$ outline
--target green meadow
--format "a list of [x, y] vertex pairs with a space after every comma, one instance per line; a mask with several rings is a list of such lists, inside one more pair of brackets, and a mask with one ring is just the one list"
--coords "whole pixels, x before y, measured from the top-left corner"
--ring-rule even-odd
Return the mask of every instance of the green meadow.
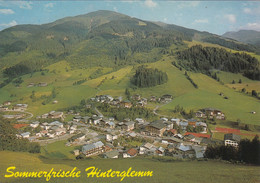
[[7, 174], [6, 169], [11, 166], [15, 166], [17, 168], [13, 171], [50, 171], [53, 167], [55, 172], [61, 169], [66, 171], [71, 170], [75, 167], [77, 167], [77, 171], [81, 171], [80, 178], [51, 178], [49, 182], [53, 182], [57, 183], [62, 182], [66, 183], [69, 182], [75, 182], [79, 183], [88, 182], [92, 183], [101, 182], [111, 182], [115, 183], [120, 182], [120, 178], [105, 178], [87, 177], [86, 168], [93, 166], [104, 171], [111, 169], [117, 171], [127, 171], [131, 166], [134, 171], [153, 171], [153, 177], [144, 177], [124, 178], [122, 182], [141, 182], [163, 183], [167, 182], [172, 183], [183, 183], [181, 182], [190, 183], [217, 183], [221, 182], [226, 183], [234, 182], [239, 183], [254, 183], [259, 182], [260, 178], [259, 174], [260, 168], [256, 166], [240, 165], [217, 161], [178, 161], [171, 158], [143, 158], [121, 159], [97, 159], [75, 160], [61, 160], [57, 159], [55, 160], [46, 158], [35, 154], [0, 151], [0, 181], [4, 183], [9, 182], [29, 183], [34, 182], [48, 182], [43, 178], [5, 178], [4, 175]]
[[[126, 88], [130, 89], [131, 95], [136, 94], [140, 94], [144, 97], [148, 98], [153, 95], [159, 97], [165, 94], [171, 94], [174, 98], [172, 102], [168, 104], [160, 106], [159, 111], [162, 114], [173, 116], [172, 111], [176, 105], [182, 105], [187, 112], [191, 109], [195, 111], [207, 107], [218, 108], [224, 112], [228, 120], [235, 121], [239, 119], [246, 124], [259, 124], [260, 114], [260, 105], [257, 99], [250, 96], [252, 90], [260, 91], [260, 86], [259, 81], [254, 81], [244, 77], [240, 74], [236, 74], [220, 71], [216, 71], [221, 83], [203, 74], [188, 72], [193, 81], [199, 86], [197, 90], [184, 75], [184, 70], [181, 71], [171, 64], [175, 61], [175, 57], [168, 55], [164, 55], [159, 61], [152, 63], [146, 63], [147, 67], [156, 68], [167, 73], [169, 79], [167, 83], [148, 88], [136, 88], [131, 84], [130, 79], [133, 76], [138, 65], [130, 66], [126, 66], [116, 70], [108, 67], [93, 67], [77, 69], [69, 62], [62, 60], [44, 68], [42, 72], [38, 72], [22, 76], [23, 82], [20, 87], [16, 87], [11, 83], [0, 89], [0, 101], [1, 103], [7, 100], [11, 100], [15, 103], [25, 103], [29, 104], [28, 111], [33, 113], [36, 116], [53, 110], [57, 110], [69, 107], [74, 105], [78, 105], [81, 100], [90, 98], [96, 95], [107, 94], [114, 96], [125, 96], [124, 92]], [[194, 42], [185, 42], [189, 47], [193, 45], [200, 44], [204, 46], [211, 46], [220, 47], [213, 44], [192, 41]], [[45, 87], [27, 87], [28, 84], [33, 83], [37, 84], [41, 82], [45, 82], [49, 84]], [[55, 98], [51, 98], [49, 102], [43, 105], [44, 98], [51, 96], [53, 89], [57, 92]], [[152, 109], [158, 104], [151, 104], [147, 106]], [[33, 102], [31, 97], [33, 91], [36, 98]], [[241, 93], [242, 88], [245, 88], [248, 93]], [[74, 83], [83, 80], [83, 82], [78, 85]], [[169, 49], [178, 49], [174, 45]], [[51, 102], [57, 100], [57, 105]], [[257, 114], [250, 114], [253, 110]], [[234, 80], [236, 84], [230, 84]], [[223, 92], [224, 96], [218, 94]], [[228, 96], [228, 100], [223, 98]], [[241, 79], [242, 83], [237, 82]], [[80, 52], [81, 48], [77, 51]]]

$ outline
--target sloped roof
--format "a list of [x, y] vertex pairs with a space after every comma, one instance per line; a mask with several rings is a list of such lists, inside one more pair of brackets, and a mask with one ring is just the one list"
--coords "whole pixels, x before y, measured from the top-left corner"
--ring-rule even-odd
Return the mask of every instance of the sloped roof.
[[92, 144], [87, 144], [82, 147], [82, 150], [83, 152], [88, 151], [92, 149], [97, 148], [104, 146], [104, 144], [100, 141], [97, 142]]
[[242, 138], [238, 135], [231, 133], [227, 134], [224, 135], [224, 140], [231, 140], [239, 142], [241, 139]]
[[128, 150], [127, 153], [128, 154], [131, 156], [135, 156], [138, 152], [136, 149], [132, 148]]
[[119, 155], [119, 152], [115, 150], [114, 151], [110, 151], [105, 153], [105, 154], [108, 158], [112, 158]]

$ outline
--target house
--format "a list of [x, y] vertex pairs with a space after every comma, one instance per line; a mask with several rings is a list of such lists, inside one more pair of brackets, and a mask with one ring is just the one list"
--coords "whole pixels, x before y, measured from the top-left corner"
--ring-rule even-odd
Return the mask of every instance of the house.
[[241, 139], [242, 138], [238, 135], [231, 133], [227, 133], [229, 134], [225, 134], [224, 137], [224, 142], [225, 146], [229, 145], [231, 146], [238, 147], [239, 143]]
[[1, 106], [0, 109], [0, 111], [7, 111], [8, 109], [9, 108], [5, 106]]
[[159, 147], [156, 151], [157, 155], [162, 156], [166, 155], [165, 154], [165, 149], [163, 147]]
[[39, 126], [40, 122], [38, 121], [32, 123], [29, 125], [33, 128], [35, 128]]
[[143, 144], [141, 147], [140, 145], [139, 154], [153, 154], [153, 153], [155, 150], [155, 146], [152, 144], [150, 143], [147, 143]]
[[173, 136], [177, 134], [178, 133], [176, 129], [171, 129], [167, 131], [167, 135], [169, 136]]
[[137, 156], [138, 152], [139, 151], [133, 148], [129, 149], [126, 153], [123, 153], [123, 158], [126, 158], [133, 157]]
[[115, 128], [115, 123], [110, 121], [110, 123], [109, 121], [106, 125], [106, 127], [113, 129]]
[[89, 123], [92, 124], [96, 125], [99, 124], [102, 119], [103, 118], [98, 116], [94, 116], [90, 118], [89, 119]]
[[28, 105], [29, 104], [16, 104], [13, 108], [14, 111], [25, 111], [27, 109]]
[[168, 121], [164, 121], [163, 123], [166, 127], [166, 131], [167, 130], [173, 129], [173, 123]]
[[81, 116], [77, 116], [73, 117], [73, 122], [80, 122], [82, 118]]
[[104, 144], [100, 141], [96, 142], [92, 144], [87, 144], [82, 147], [82, 153], [86, 155], [86, 156], [90, 156], [99, 154], [105, 152], [105, 148]]
[[11, 101], [6, 101], [2, 104], [5, 106], [11, 105]]
[[64, 128], [57, 128], [55, 131], [55, 135], [59, 136], [65, 134], [66, 133], [66, 129]]
[[39, 85], [37, 86], [42, 87], [46, 87], [48, 84], [44, 82], [41, 82], [37, 84]]
[[116, 150], [108, 152], [107, 151], [104, 155], [104, 158], [110, 158], [114, 159], [119, 157], [119, 152]]
[[106, 134], [106, 141], [111, 142], [114, 140], [118, 138], [118, 136], [116, 135]]
[[122, 125], [122, 129], [128, 131], [129, 131], [133, 130], [135, 126], [135, 122], [131, 121], [127, 122]]
[[120, 105], [121, 107], [126, 108], [131, 108], [132, 107], [132, 103], [128, 100], [126, 100], [120, 103]]
[[54, 122], [49, 123], [49, 126], [56, 126], [60, 128], [64, 127], [63, 126], [63, 123], [62, 123], [58, 121], [54, 121]]
[[36, 85], [34, 83], [30, 83], [26, 86], [28, 87], [32, 87]]
[[207, 147], [205, 146], [192, 145], [192, 149], [196, 152], [195, 153], [196, 158], [203, 158], [204, 157], [204, 153], [205, 153]]
[[26, 133], [22, 133], [21, 136], [23, 138], [29, 138], [31, 133], [29, 132], [24, 132]]
[[141, 95], [137, 94], [136, 94], [133, 96], [132, 97], [133, 100], [137, 100], [137, 101], [141, 100]]
[[205, 115], [206, 116], [207, 116], [211, 119], [213, 119], [213, 117], [217, 117], [215, 118], [218, 119], [224, 120], [225, 118], [224, 112], [223, 114], [222, 111], [217, 109], [211, 108], [205, 108], [201, 110]]
[[201, 126], [203, 129], [204, 130], [200, 133], [207, 133], [207, 124], [203, 122], [196, 122], [195, 126], [196, 125], [197, 126]]
[[188, 127], [188, 122], [184, 121], [182, 121], [179, 123], [179, 127], [180, 126], [182, 130], [186, 130], [187, 125]]
[[172, 95], [166, 94], [164, 95], [160, 98], [160, 102], [166, 103], [170, 103], [168, 102], [172, 101], [173, 97]]
[[59, 118], [63, 119], [63, 112], [59, 112], [51, 111], [48, 116], [50, 118], [55, 119]]
[[165, 133], [166, 127], [165, 125], [164, 125], [162, 120], [159, 120], [155, 121], [146, 126], [146, 131], [148, 131], [150, 135], [155, 136], [161, 136], [159, 137], [163, 136], [164, 131]]

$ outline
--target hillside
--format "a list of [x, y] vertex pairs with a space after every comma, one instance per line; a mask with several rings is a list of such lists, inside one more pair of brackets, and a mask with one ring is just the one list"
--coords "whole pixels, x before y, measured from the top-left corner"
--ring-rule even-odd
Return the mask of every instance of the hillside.
[[245, 43], [254, 45], [258, 47], [260, 46], [260, 33], [259, 31], [249, 30], [240, 30], [236, 32], [227, 32], [221, 36], [232, 39]]
[[[259, 93], [259, 81], [251, 80], [243, 75], [244, 71], [258, 66], [260, 56], [256, 54], [251, 46], [205, 32], [201, 32], [174, 25], [170, 25], [145, 21], [110, 11], [98, 11], [89, 14], [64, 18], [48, 24], [40, 25], [20, 25], [6, 29], [0, 32], [0, 65], [2, 76], [0, 80], [0, 103], [10, 100], [16, 103], [29, 103], [28, 111], [36, 116], [54, 110], [64, 109], [79, 104], [82, 99], [87, 99], [100, 94], [108, 94], [114, 96], [124, 96], [125, 89], [129, 87], [132, 94], [139, 94], [148, 98], [153, 95], [158, 97], [169, 93], [175, 98], [172, 102], [160, 108], [161, 112], [168, 115], [175, 115], [171, 112], [177, 104], [182, 105], [187, 112], [191, 109], [195, 111], [205, 107], [213, 107], [221, 109], [227, 116], [229, 121], [236, 121], [240, 119], [243, 123], [258, 124], [260, 119], [259, 100], [251, 95], [252, 89]], [[139, 65], [145, 65], [149, 68], [154, 68], [166, 73], [169, 80], [163, 84], [148, 88], [136, 88], [130, 81]], [[200, 70], [189, 69], [188, 65], [193, 62], [186, 62], [176, 54], [185, 51], [195, 45], [202, 45], [197, 53], [202, 54], [200, 66], [207, 63], [207, 72]], [[207, 55], [215, 50], [218, 55], [224, 55], [221, 65], [214, 67], [204, 60], [208, 58], [216, 59]], [[231, 63], [232, 67], [236, 65], [237, 58], [241, 67], [232, 73], [231, 69], [216, 70], [221, 66], [225, 66], [225, 60], [230, 57], [234, 58]], [[220, 81], [216, 81], [210, 75], [205, 75], [208, 71], [217, 73]], [[220, 91], [230, 99], [224, 99], [219, 96]], [[47, 83], [46, 87], [38, 87], [38, 83]], [[52, 100], [58, 100], [58, 104], [53, 104]], [[175, 66], [173, 62], [184, 63]], [[187, 70], [190, 80], [184, 74]], [[230, 83], [234, 80], [236, 81], [236, 85]], [[198, 86], [196, 89], [191, 81]], [[237, 83], [241, 78], [243, 83]], [[240, 92], [245, 87], [246, 92]], [[33, 83], [34, 87], [28, 87]], [[256, 114], [250, 114], [254, 110]], [[151, 108], [156, 107], [151, 104]]]

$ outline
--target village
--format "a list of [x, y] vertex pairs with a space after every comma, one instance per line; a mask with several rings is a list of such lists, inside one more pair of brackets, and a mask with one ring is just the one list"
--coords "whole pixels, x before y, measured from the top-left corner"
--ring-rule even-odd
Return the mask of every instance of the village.
[[[66, 111], [51, 111], [36, 117], [36, 120], [28, 120], [28, 123], [16, 124], [13, 127], [18, 129], [17, 138], [25, 138], [32, 142], [38, 142], [42, 145], [62, 140], [67, 140], [66, 146], [70, 146], [81, 147], [74, 150], [75, 159], [82, 159], [86, 157], [99, 156], [103, 158], [129, 158], [139, 156], [169, 156], [181, 159], [186, 158], [203, 158], [208, 144], [220, 144], [231, 145], [237, 147], [240, 140], [240, 136], [232, 133], [227, 133], [222, 141], [211, 138], [205, 118], [211, 119], [215, 118], [221, 120], [225, 119], [225, 115], [220, 110], [212, 108], [205, 108], [196, 112], [196, 118], [186, 119], [171, 117], [161, 117], [157, 120], [150, 121], [140, 117], [133, 119], [126, 118], [120, 121], [110, 116], [104, 116], [93, 104], [105, 103], [116, 108], [130, 108], [135, 106], [144, 107], [149, 102], [169, 103], [173, 100], [172, 96], [167, 94], [157, 98], [153, 96], [149, 99], [143, 98], [139, 95], [134, 95], [128, 100], [122, 100], [122, 97], [114, 98], [109, 95], [101, 95], [90, 99], [90, 103], [85, 104], [84, 108], [93, 108], [96, 113], [89, 116], [81, 116], [81, 114], [72, 110]], [[15, 111], [21, 113], [13, 115], [3, 115], [3, 118], [21, 120], [24, 116], [28, 106], [27, 104], [16, 104], [12, 105], [10, 101], [0, 104], [0, 112]], [[67, 115], [73, 115], [72, 120], [66, 121]]]

